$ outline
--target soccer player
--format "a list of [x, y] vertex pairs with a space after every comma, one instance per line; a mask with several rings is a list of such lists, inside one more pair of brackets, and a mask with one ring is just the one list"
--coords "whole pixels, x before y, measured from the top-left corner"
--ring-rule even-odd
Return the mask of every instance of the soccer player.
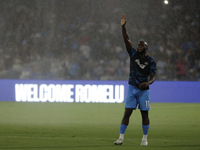
[[125, 132], [129, 123], [129, 119], [134, 109], [135, 111], [137, 107], [137, 105], [140, 110], [142, 118], [142, 122], [143, 136], [141, 143], [141, 145], [147, 146], [148, 145], [147, 138], [149, 127], [149, 119], [148, 112], [150, 109], [150, 104], [149, 85], [151, 84], [155, 81], [156, 65], [155, 61], [151, 57], [146, 54], [148, 47], [147, 42], [141, 40], [137, 46], [137, 50], [133, 48], [128, 35], [126, 31], [125, 24], [126, 26], [126, 18], [124, 13], [121, 19], [122, 34], [125, 43], [126, 49], [130, 57], [130, 67], [129, 82], [129, 86], [125, 103], [125, 110], [124, 115], [121, 122], [120, 129], [120, 135], [118, 139], [113, 143], [116, 145], [120, 145], [123, 143], [124, 137]]

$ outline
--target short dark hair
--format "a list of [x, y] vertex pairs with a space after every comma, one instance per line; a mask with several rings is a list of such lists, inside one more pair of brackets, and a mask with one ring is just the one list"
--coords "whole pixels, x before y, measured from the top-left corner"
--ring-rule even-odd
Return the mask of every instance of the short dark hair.
[[140, 44], [142, 41], [146, 47], [146, 51], [148, 49], [148, 45], [147, 42], [146, 42], [142, 40], [141, 42], [140, 40]]

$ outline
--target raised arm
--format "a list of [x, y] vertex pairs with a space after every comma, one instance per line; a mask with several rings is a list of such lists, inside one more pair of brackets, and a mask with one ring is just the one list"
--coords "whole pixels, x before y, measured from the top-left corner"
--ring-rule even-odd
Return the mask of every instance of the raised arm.
[[126, 18], [124, 13], [122, 17], [121, 16], [121, 21], [122, 33], [125, 44], [127, 51], [130, 51], [132, 47], [132, 45], [130, 41], [129, 37], [126, 31], [125, 25], [126, 23]]

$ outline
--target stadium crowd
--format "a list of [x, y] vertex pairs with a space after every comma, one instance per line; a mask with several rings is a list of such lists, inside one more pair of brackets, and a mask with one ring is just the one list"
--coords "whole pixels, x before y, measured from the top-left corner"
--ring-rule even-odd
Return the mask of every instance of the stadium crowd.
[[[198, 6], [194, 4], [175, 4], [170, 6], [163, 6], [159, 8], [155, 4], [137, 5], [142, 7], [140, 11], [136, 11], [127, 5], [121, 5], [119, 1], [112, 5], [113, 8], [105, 7], [102, 1], [97, 2], [86, 0], [86, 4], [82, 4], [81, 1], [59, 1], [58, 4], [55, 0], [45, 1], [9, 1], [1, 1], [0, 10], [0, 76], [1, 79], [47, 79], [84, 80], [127, 80], [129, 71], [129, 58], [124, 45], [121, 33], [120, 19], [123, 12], [127, 13], [127, 29], [134, 46], [138, 43], [140, 39], [146, 40], [149, 45], [148, 54], [157, 60], [157, 76], [156, 80], [179, 80], [200, 81], [200, 35]], [[104, 8], [108, 14], [97, 11]]]

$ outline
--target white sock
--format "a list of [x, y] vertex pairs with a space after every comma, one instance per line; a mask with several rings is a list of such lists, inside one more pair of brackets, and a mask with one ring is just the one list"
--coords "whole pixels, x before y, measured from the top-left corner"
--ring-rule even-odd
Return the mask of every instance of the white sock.
[[120, 134], [119, 138], [124, 139], [124, 134]]
[[143, 135], [143, 139], [147, 139], [147, 135]]

